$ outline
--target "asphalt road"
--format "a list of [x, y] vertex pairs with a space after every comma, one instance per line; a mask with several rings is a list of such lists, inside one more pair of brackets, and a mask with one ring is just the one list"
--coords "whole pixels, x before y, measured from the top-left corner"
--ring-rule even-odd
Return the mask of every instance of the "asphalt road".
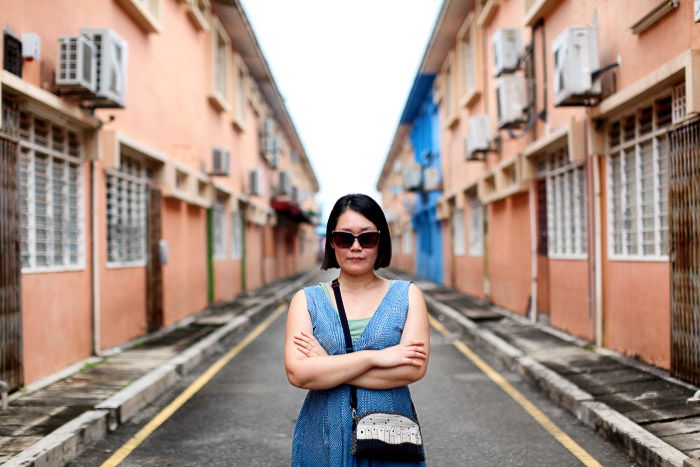
[[[305, 391], [289, 386], [284, 373], [282, 355], [284, 320], [283, 314], [218, 372], [208, 383], [129, 454], [119, 466], [289, 466], [292, 431]], [[452, 344], [460, 335], [444, 336], [433, 329], [431, 336], [431, 357], [427, 376], [411, 387], [422, 428], [429, 466], [576, 466], [582, 463]], [[474, 349], [517, 390], [540, 409], [546, 416], [600, 464], [608, 466], [629, 466], [636, 465], [614, 446], [603, 440], [565, 411], [548, 400], [517, 375], [503, 368], [488, 355]], [[99, 466], [127, 441], [210, 365], [211, 361], [202, 365], [201, 369], [121, 429], [86, 451], [70, 465], [74, 467]]]

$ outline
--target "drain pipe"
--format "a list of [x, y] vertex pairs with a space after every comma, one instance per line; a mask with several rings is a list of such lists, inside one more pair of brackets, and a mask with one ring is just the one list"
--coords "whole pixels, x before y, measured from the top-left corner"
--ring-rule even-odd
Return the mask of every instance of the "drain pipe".
[[1, 399], [2, 401], [2, 409], [3, 411], [8, 409], [8, 400], [9, 388], [8, 384], [4, 381], [0, 379], [0, 389], [2, 393]]
[[99, 288], [99, 267], [97, 241], [98, 218], [96, 205], [97, 195], [96, 170], [96, 161], [90, 160], [90, 201], [91, 219], [90, 252], [91, 256], [92, 282], [92, 349], [94, 355], [99, 356], [101, 351], [100, 346], [100, 308], [99, 303], [100, 299]]

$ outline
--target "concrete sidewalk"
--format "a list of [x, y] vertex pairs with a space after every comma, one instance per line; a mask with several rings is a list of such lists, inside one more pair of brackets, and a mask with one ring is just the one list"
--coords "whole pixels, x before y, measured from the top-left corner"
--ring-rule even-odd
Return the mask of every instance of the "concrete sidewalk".
[[87, 360], [82, 366], [55, 376], [55, 381], [35, 385], [12, 395], [8, 410], [0, 412], [0, 464], [8, 467], [23, 466], [62, 466], [74, 459], [88, 446], [119, 427], [173, 386], [207, 357], [223, 350], [229, 340], [240, 334], [288, 299], [297, 290], [320, 275], [322, 271], [315, 270], [273, 282], [260, 289], [243, 294], [232, 302], [210, 308], [191, 318], [149, 336], [107, 356]]
[[475, 344], [496, 355], [500, 360], [532, 381], [549, 396], [607, 439], [615, 443], [636, 461], [643, 465], [700, 466], [700, 393], [698, 388], [671, 378], [666, 372], [608, 350], [591, 350], [588, 343], [496, 307], [481, 303], [452, 289], [390, 269], [388, 276], [414, 280], [424, 293], [430, 312], [450, 320]]

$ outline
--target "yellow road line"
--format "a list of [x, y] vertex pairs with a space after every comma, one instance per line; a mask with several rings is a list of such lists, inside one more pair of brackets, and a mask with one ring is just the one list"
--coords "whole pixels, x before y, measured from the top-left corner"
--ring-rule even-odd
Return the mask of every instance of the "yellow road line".
[[[524, 396], [490, 366], [461, 341], [454, 341], [453, 345], [505, 392], [520, 405], [523, 409], [561, 444], [585, 465], [591, 467], [601, 467], [601, 464], [594, 459], [591, 455], [557, 426], [538, 408]], [[438, 331], [445, 336], [449, 336], [450, 332], [437, 320], [433, 317], [429, 316], [430, 324]]]
[[114, 467], [118, 465], [149, 436], [182, 406], [216, 375], [224, 366], [271, 325], [287, 308], [287, 304], [282, 304], [254, 330], [232, 349], [211, 366], [174, 400], [154, 417], [108, 459], [100, 467]]

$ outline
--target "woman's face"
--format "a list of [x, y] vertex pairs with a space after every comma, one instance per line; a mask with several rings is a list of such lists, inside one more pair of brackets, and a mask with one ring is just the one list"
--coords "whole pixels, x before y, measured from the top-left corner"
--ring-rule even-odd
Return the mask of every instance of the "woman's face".
[[[363, 248], [357, 238], [349, 248], [341, 248], [331, 243], [334, 249], [337, 261], [341, 269], [345, 272], [351, 274], [362, 274], [373, 270], [378, 254], [378, 245], [372, 248]], [[348, 209], [340, 215], [334, 230], [339, 231], [348, 232], [357, 235], [363, 232], [377, 232], [378, 230], [375, 224], [358, 212]]]

